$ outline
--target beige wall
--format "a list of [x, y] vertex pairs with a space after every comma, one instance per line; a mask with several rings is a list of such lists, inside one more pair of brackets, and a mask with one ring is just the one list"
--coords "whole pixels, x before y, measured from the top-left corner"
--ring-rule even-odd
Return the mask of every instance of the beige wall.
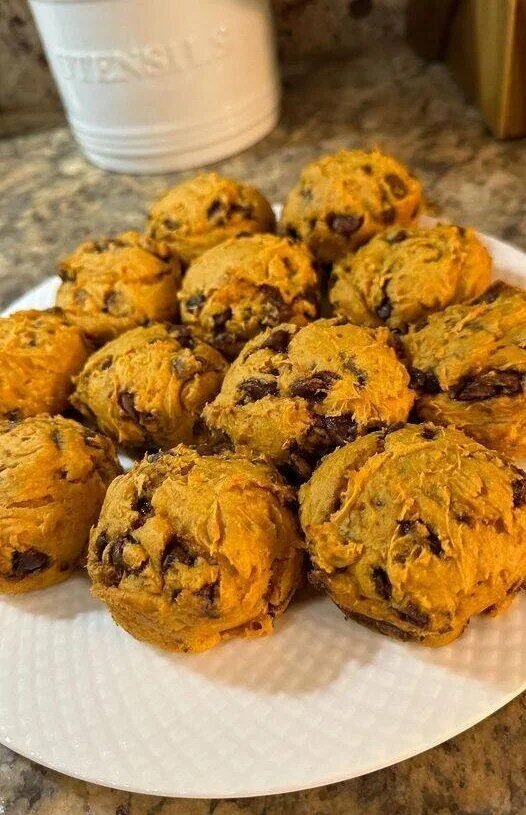
[[[274, 0], [280, 57], [286, 63], [293, 63], [311, 55], [329, 52], [341, 53], [365, 48], [371, 38], [400, 35], [403, 27], [402, 20], [405, 0]], [[60, 103], [47, 67], [26, 0], [0, 0], [0, 136], [50, 125], [61, 120]]]

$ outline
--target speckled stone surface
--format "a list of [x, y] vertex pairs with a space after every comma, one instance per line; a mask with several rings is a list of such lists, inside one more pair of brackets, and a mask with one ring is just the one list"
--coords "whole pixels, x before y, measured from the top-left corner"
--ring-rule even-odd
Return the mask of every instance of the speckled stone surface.
[[[287, 78], [282, 122], [275, 132], [256, 147], [217, 166], [220, 171], [258, 184], [274, 201], [281, 200], [303, 163], [322, 152], [344, 147], [378, 144], [407, 161], [423, 179], [431, 209], [526, 247], [526, 141], [496, 142], [489, 135], [476, 112], [467, 107], [442, 66], [425, 66], [398, 42], [373, 44], [368, 50], [349, 59], [303, 65]], [[270, 798], [235, 801], [203, 801], [163, 800], [111, 791], [60, 776], [0, 748], [0, 815], [210, 815], [362, 815], [523, 815], [526, 811], [526, 701], [524, 696], [461, 736], [437, 748], [394, 767], [358, 779], [316, 790]], [[83, 238], [129, 227], [141, 227], [149, 201], [177, 177], [134, 177], [107, 174], [85, 163], [66, 129], [0, 142], [0, 302], [4, 304], [55, 269], [56, 260]]]

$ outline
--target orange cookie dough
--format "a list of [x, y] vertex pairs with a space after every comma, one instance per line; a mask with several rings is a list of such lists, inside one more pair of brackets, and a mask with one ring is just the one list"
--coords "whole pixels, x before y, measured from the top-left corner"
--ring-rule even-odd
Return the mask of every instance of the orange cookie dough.
[[101, 430], [123, 446], [142, 449], [167, 448], [182, 442], [191, 443], [196, 440], [201, 412], [206, 402], [215, 397], [219, 390], [228, 364], [218, 351], [194, 337], [187, 327], [164, 324], [154, 324], [147, 327], [140, 327], [127, 332], [98, 350], [88, 361], [76, 380], [76, 388], [70, 402], [90, 420], [95, 421]]
[[205, 251], [230, 238], [245, 234], [249, 235], [262, 232], [273, 232], [275, 228], [275, 216], [269, 203], [259, 191], [253, 187], [221, 176], [213, 172], [203, 174], [182, 183], [170, 190], [153, 205], [149, 213], [148, 232], [152, 238], [166, 242], [186, 266]]
[[415, 406], [418, 417], [440, 424], [450, 424], [462, 429], [480, 442], [511, 456], [526, 456], [526, 292], [499, 281], [471, 303], [450, 306], [445, 311], [431, 315], [425, 325], [412, 330], [403, 339], [413, 385], [418, 394]]
[[149, 456], [110, 486], [97, 526], [91, 533], [88, 564], [94, 595], [106, 603], [116, 622], [137, 638], [174, 651], [203, 651], [231, 637], [259, 637], [272, 632], [275, 618], [285, 611], [298, 584], [302, 565], [301, 540], [294, 508], [294, 494], [270, 466], [235, 455], [201, 456], [195, 451], [182, 445], [172, 450]]
[[311, 255], [305, 247], [288, 239], [271, 235], [258, 235], [252, 237], [233, 239], [207, 252], [192, 264], [185, 277], [180, 295], [182, 320], [229, 358], [234, 358], [248, 340], [266, 328], [284, 322], [304, 325], [317, 317], [319, 309], [319, 292], [318, 279]]
[[112, 443], [107, 439], [72, 420], [42, 414], [17, 423], [5, 422], [0, 423], [0, 506], [0, 592], [14, 594], [42, 588], [62, 581], [69, 577], [85, 553], [90, 529], [97, 520], [108, 484], [121, 472]]
[[330, 298], [334, 313], [344, 315], [357, 324], [372, 326], [386, 325], [390, 328], [405, 332], [410, 324], [417, 322], [453, 303], [466, 301], [482, 293], [490, 283], [492, 261], [490, 255], [473, 230], [449, 225], [439, 225], [432, 227], [392, 228], [380, 233], [354, 254], [346, 256], [334, 266]]
[[211, 428], [227, 434], [239, 450], [248, 449], [265, 456], [293, 477], [308, 478], [314, 464], [327, 452], [363, 433], [407, 419], [414, 397], [409, 387], [409, 376], [389, 345], [390, 337], [387, 328], [372, 329], [355, 326], [342, 319], [321, 319], [303, 328], [285, 324], [261, 334], [249, 343], [227, 372], [220, 395], [204, 409], [204, 417]]
[[68, 405], [68, 397], [73, 387], [72, 376], [78, 373], [88, 357], [90, 350], [79, 328], [68, 321], [60, 309], [56, 308], [43, 311], [35, 310], [20, 311], [0, 319], [0, 366], [2, 373], [0, 380], [0, 418], [19, 419], [45, 412], [53, 414], [63, 411]]
[[72, 255], [62, 261], [59, 268], [62, 283], [57, 294], [56, 302], [95, 344], [99, 345], [138, 325], [142, 325], [150, 321], [176, 320], [178, 315], [177, 294], [180, 288], [181, 274], [180, 263], [176, 256], [170, 253], [165, 245], [147, 239], [135, 232], [126, 232], [117, 236], [81, 244]]
[[385, 634], [433, 646], [446, 645], [461, 634], [472, 617], [483, 612], [496, 613], [507, 607], [526, 580], [526, 473], [455, 429], [426, 425], [408, 425], [389, 434], [375, 432], [348, 445], [327, 456], [308, 483], [300, 490], [301, 516], [313, 569], [312, 580], [327, 592], [345, 615]]
[[322, 262], [331, 263], [365, 243], [377, 233], [391, 225], [410, 226], [418, 215], [422, 195], [420, 182], [396, 159], [379, 151], [341, 150], [336, 154], [324, 156], [303, 168], [298, 182], [289, 193], [284, 206], [281, 224], [286, 233], [305, 241], [316, 257]]

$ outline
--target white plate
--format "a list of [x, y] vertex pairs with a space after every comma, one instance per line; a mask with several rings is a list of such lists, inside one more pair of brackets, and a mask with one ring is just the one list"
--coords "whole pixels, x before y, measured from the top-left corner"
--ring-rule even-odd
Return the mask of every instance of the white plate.
[[[140, 643], [115, 626], [105, 608], [90, 597], [87, 579], [80, 575], [61, 585], [31, 595], [0, 599], [0, 742], [27, 757], [70, 775], [112, 787], [160, 795], [211, 798], [251, 796], [298, 790], [351, 778], [394, 763], [425, 750], [466, 729], [511, 700], [526, 687], [526, 597], [520, 596], [507, 613], [496, 619], [478, 618], [453, 645], [436, 650], [396, 642], [347, 621], [327, 599], [310, 595], [297, 600], [278, 625], [274, 636], [257, 641], [235, 641], [198, 656], [169, 655]], [[487, 238], [500, 278], [526, 285], [526, 255], [498, 241]], [[47, 280], [11, 305], [11, 309], [51, 306], [57, 282]]]

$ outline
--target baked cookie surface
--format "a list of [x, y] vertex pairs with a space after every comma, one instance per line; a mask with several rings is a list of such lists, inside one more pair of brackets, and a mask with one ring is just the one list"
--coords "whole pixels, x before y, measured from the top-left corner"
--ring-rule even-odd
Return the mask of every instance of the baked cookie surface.
[[448, 307], [445, 311], [430, 316], [426, 325], [402, 338], [410, 367], [413, 385], [418, 393], [415, 409], [419, 417], [440, 424], [454, 424], [482, 443], [512, 456], [526, 456], [526, 292], [499, 281], [472, 302]]
[[63, 281], [58, 291], [56, 302], [95, 344], [99, 345], [138, 325], [153, 321], [175, 321], [178, 315], [177, 295], [181, 281], [181, 272], [179, 260], [169, 252], [166, 246], [152, 241], [135, 232], [126, 232], [114, 237], [83, 243], [68, 257], [60, 263], [59, 273]]
[[237, 456], [203, 456], [182, 445], [172, 450], [147, 457], [111, 485], [97, 526], [91, 533], [88, 564], [94, 595], [106, 603], [116, 622], [137, 638], [174, 651], [203, 651], [231, 637], [256, 637], [271, 633], [274, 619], [285, 610], [300, 579], [303, 558], [297, 520], [293, 511], [294, 493], [271, 467]]
[[104, 437], [84, 427], [75, 421], [58, 416], [38, 415], [17, 423], [5, 422], [0, 423], [0, 458], [2, 465], [0, 480], [0, 592], [14, 594], [42, 588], [62, 581], [69, 577], [85, 553], [90, 529], [97, 520], [108, 484], [121, 472], [112, 443]]
[[218, 393], [228, 364], [218, 351], [194, 337], [187, 327], [164, 324], [153, 324], [126, 332], [94, 353], [76, 379], [76, 387], [70, 401], [88, 420], [95, 421], [99, 429], [124, 447], [142, 449], [167, 448], [182, 442], [191, 443], [196, 440], [195, 428], [204, 405]]
[[416, 220], [421, 202], [421, 185], [405, 166], [394, 158], [379, 151], [342, 150], [335, 154], [324, 156], [303, 168], [299, 180], [286, 199], [280, 224], [285, 232], [304, 241], [318, 260], [330, 264], [365, 243], [378, 232], [391, 225], [408, 226]]
[[228, 357], [235, 357], [247, 341], [265, 328], [286, 322], [304, 325], [318, 316], [319, 306], [319, 285], [311, 254], [305, 247], [286, 238], [270, 235], [255, 236], [230, 240], [208, 251], [192, 264], [185, 277], [180, 295], [182, 320]]
[[204, 416], [209, 426], [228, 435], [238, 449], [249, 449], [265, 456], [273, 463], [303, 478], [308, 477], [313, 465], [327, 452], [373, 429], [406, 420], [413, 403], [413, 394], [409, 388], [409, 376], [389, 345], [390, 337], [387, 328], [372, 329], [356, 326], [341, 319], [322, 319], [302, 328], [285, 324], [261, 334], [248, 344], [226, 374], [220, 394], [205, 408]]
[[207, 250], [228, 239], [241, 234], [252, 234], [275, 231], [275, 216], [269, 203], [259, 191], [253, 187], [221, 176], [215, 173], [204, 173], [173, 188], [153, 204], [149, 213], [148, 232], [154, 239], [166, 242], [186, 266]]
[[24, 310], [0, 318], [0, 365], [2, 373], [0, 380], [0, 419], [20, 419], [44, 412], [52, 414], [60, 412], [68, 406], [68, 397], [73, 387], [72, 378], [81, 369], [89, 354], [90, 350], [79, 328], [71, 323], [60, 309]]
[[490, 255], [473, 230], [449, 225], [439, 225], [432, 227], [392, 228], [380, 233], [354, 254], [346, 256], [334, 266], [330, 294], [330, 300], [335, 314], [342, 314], [357, 324], [373, 326], [384, 325], [404, 332], [410, 324], [417, 323], [431, 313], [441, 310], [453, 303], [466, 301], [482, 293], [489, 285], [492, 265]]
[[328, 455], [306, 485], [300, 491], [300, 516], [313, 566], [312, 581], [322, 587], [347, 616], [386, 634], [435, 646], [449, 643], [461, 634], [471, 617], [482, 612], [495, 613], [507, 607], [526, 580], [526, 473], [455, 429], [424, 425], [408, 425], [391, 433], [373, 433]]

